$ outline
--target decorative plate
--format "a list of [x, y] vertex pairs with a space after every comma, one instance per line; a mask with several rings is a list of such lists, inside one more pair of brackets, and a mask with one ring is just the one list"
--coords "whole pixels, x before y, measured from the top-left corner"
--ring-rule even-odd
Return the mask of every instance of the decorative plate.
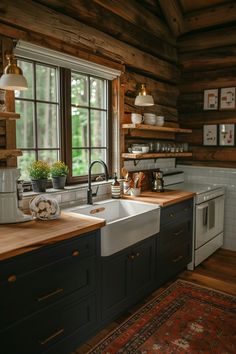
[[59, 217], [60, 213], [60, 208], [56, 199], [50, 198], [46, 196], [42, 196], [40, 195], [31, 200], [30, 204], [29, 206], [33, 217], [42, 220], [47, 220], [56, 219]]

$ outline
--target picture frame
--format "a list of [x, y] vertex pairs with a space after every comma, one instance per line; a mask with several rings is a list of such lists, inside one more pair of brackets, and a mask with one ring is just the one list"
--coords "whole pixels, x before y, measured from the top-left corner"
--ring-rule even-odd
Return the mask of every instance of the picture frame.
[[217, 125], [215, 124], [210, 124], [208, 125], [203, 125], [203, 145], [206, 146], [217, 146], [218, 142], [218, 136], [217, 131], [218, 133]]
[[219, 146], [235, 146], [235, 124], [220, 124], [219, 127]]
[[216, 89], [212, 89], [204, 90], [204, 97], [203, 110], [218, 110], [218, 97], [219, 91], [217, 87]]
[[234, 87], [229, 87], [227, 88], [221, 88], [220, 91], [220, 110], [232, 110], [236, 108], [235, 97], [236, 88]]

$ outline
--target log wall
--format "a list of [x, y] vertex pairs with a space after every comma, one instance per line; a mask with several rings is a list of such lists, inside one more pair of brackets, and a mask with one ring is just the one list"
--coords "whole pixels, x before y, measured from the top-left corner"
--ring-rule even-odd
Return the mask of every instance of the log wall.
[[[176, 108], [180, 75], [180, 71], [178, 67], [177, 48], [176, 40], [164, 20], [158, 7], [151, 1], [122, 0], [115, 2], [104, 0], [95, 0], [91, 1], [83, 0], [71, 0], [67, 2], [63, 0], [41, 0], [37, 1], [29, 0], [1, 0], [0, 7], [0, 34], [13, 38], [20, 39], [69, 54], [87, 60], [122, 70], [120, 97], [122, 109], [120, 113], [121, 123], [130, 122], [131, 112], [140, 112], [140, 108], [134, 106], [134, 100], [141, 83], [146, 83], [154, 98], [155, 106], [146, 108], [142, 112], [153, 112], [165, 116], [167, 123], [171, 126], [178, 126], [178, 113]], [[124, 147], [124, 135], [121, 130], [121, 148]], [[156, 11], [153, 12], [154, 4]]]
[[209, 111], [203, 110], [203, 94], [205, 89], [229, 87], [236, 87], [236, 30], [235, 26], [224, 27], [224, 28], [186, 35], [179, 39], [179, 58], [181, 70], [180, 93], [177, 106], [178, 108], [180, 126], [193, 128], [193, 133], [183, 137], [178, 137], [188, 141], [193, 153], [193, 159], [190, 161], [178, 161], [195, 165], [202, 165], [228, 167], [236, 167], [236, 147], [209, 147], [203, 146], [203, 124], [209, 124], [236, 123], [236, 109], [232, 110], [213, 110]]

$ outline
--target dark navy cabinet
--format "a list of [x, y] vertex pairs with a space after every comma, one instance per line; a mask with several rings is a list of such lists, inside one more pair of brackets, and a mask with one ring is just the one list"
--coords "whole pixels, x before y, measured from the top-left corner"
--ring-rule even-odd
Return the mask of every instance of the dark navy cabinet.
[[153, 289], [154, 281], [155, 249], [155, 236], [153, 236], [109, 257], [102, 257], [101, 262], [102, 290], [101, 299], [101, 311], [102, 321], [105, 321], [116, 316], [129, 306], [133, 304], [149, 293]]
[[185, 268], [192, 259], [192, 249], [193, 215], [193, 202], [191, 198], [189, 200], [166, 207], [161, 209], [161, 217], [160, 232], [157, 241], [156, 273], [157, 280], [157, 284], [160, 285], [168, 281]]
[[99, 278], [99, 252], [100, 248], [99, 237], [99, 231], [97, 231], [49, 246], [42, 247], [36, 251], [25, 254], [0, 263], [0, 340], [2, 353], [13, 354], [61, 353], [65, 354], [77, 344], [87, 338], [97, 325], [98, 319], [98, 306], [97, 289]]

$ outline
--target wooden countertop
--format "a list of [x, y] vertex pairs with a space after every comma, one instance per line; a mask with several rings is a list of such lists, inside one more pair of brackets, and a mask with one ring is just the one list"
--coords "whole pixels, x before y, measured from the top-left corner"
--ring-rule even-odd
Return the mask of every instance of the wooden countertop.
[[140, 196], [136, 197], [131, 196], [127, 195], [123, 195], [122, 198], [129, 199], [137, 200], [145, 202], [153, 203], [157, 203], [158, 204], [162, 207], [168, 206], [188, 199], [195, 197], [195, 193], [181, 190], [168, 190], [168, 189], [163, 192], [161, 192], [143, 191]]
[[23, 223], [9, 224], [0, 225], [0, 260], [2, 260], [37, 249], [37, 248], [76, 236], [98, 229], [105, 225], [105, 220], [101, 219], [95, 219], [85, 216], [82, 217], [75, 213], [70, 212], [66, 213], [62, 212], [59, 219], [45, 221], [37, 220], [28, 221]]

